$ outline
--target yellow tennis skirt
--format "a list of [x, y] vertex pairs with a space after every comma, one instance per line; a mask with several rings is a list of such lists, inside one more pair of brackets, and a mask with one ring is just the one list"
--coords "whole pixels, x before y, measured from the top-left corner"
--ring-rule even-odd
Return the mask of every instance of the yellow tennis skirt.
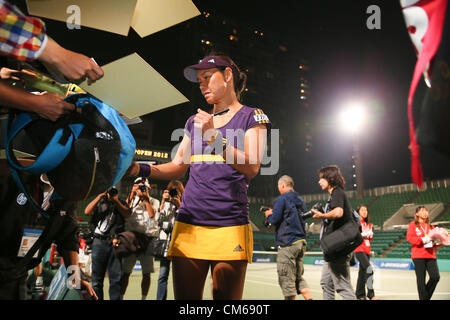
[[167, 255], [169, 259], [174, 256], [196, 259], [219, 261], [246, 260], [250, 263], [252, 262], [253, 244], [253, 233], [250, 224], [226, 227], [202, 226], [193, 225], [176, 221], [174, 227]]

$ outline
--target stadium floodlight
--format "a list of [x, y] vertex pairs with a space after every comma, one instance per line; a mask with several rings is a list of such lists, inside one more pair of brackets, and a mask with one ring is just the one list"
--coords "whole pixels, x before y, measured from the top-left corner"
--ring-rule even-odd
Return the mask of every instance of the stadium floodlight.
[[344, 130], [352, 135], [353, 145], [353, 154], [352, 158], [353, 162], [354, 175], [353, 176], [356, 180], [353, 186], [356, 190], [357, 198], [362, 198], [363, 196], [364, 185], [362, 167], [362, 160], [360, 147], [359, 136], [361, 132], [361, 128], [365, 123], [366, 116], [365, 115], [365, 107], [360, 103], [354, 102], [348, 104], [346, 108], [340, 113], [340, 125]]
[[341, 112], [340, 117], [340, 121], [342, 126], [345, 130], [354, 134], [361, 128], [365, 121], [365, 111], [363, 105], [356, 103], [354, 103], [349, 105], [346, 109]]

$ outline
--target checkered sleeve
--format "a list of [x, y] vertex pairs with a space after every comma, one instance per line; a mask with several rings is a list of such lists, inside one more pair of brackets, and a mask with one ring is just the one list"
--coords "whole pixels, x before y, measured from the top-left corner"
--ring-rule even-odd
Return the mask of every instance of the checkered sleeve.
[[37, 59], [45, 47], [48, 38], [45, 32], [45, 25], [43, 21], [37, 18], [25, 16], [19, 9], [6, 1], [0, 0], [0, 54], [12, 57], [21, 61], [29, 61]]

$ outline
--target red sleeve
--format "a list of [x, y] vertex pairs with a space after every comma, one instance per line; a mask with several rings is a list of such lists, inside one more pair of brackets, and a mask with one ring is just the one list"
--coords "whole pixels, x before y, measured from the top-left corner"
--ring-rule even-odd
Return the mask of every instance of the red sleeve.
[[419, 246], [423, 244], [421, 237], [417, 236], [416, 231], [416, 227], [415, 223], [410, 223], [410, 224], [407, 231], [407, 240], [414, 246]]

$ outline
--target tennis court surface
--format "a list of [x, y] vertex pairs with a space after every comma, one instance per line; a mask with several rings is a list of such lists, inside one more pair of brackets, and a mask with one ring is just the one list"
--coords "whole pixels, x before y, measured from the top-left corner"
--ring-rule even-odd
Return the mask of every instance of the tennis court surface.
[[[378, 299], [383, 300], [418, 300], [415, 275], [414, 270], [375, 269], [374, 282], [375, 293]], [[243, 297], [246, 300], [284, 300], [278, 282], [276, 267], [276, 263], [253, 263], [248, 265], [246, 280]], [[312, 292], [313, 299], [322, 300], [322, 293], [320, 285], [320, 280], [322, 267], [320, 266], [306, 264], [304, 276]], [[444, 272], [440, 271], [440, 280], [433, 295], [432, 300], [450, 300], [450, 272]], [[140, 271], [133, 271], [124, 300], [141, 300], [141, 290], [140, 285], [142, 276]], [[155, 261], [155, 272], [151, 276], [151, 280], [150, 291], [147, 297], [148, 300], [155, 300], [159, 271], [159, 261]], [[206, 301], [212, 299], [211, 290], [211, 280], [208, 274], [203, 297]], [[351, 267], [351, 279], [354, 289], [356, 285], [358, 272], [357, 268]], [[172, 282], [172, 277], [170, 274], [168, 288], [168, 300], [174, 300]], [[108, 292], [108, 280], [106, 277], [105, 282], [105, 299], [109, 299]], [[297, 300], [303, 300], [303, 296], [299, 295]], [[336, 299], [339, 300], [340, 296], [336, 294]]]

